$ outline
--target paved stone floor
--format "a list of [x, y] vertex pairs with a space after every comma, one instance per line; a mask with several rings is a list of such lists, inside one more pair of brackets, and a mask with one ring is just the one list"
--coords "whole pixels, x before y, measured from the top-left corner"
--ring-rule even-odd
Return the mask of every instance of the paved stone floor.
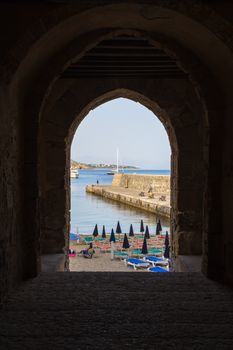
[[147, 349], [211, 349], [233, 349], [233, 290], [208, 280], [198, 273], [173, 273], [167, 274], [141, 273], [83, 272], [61, 273], [45, 273], [34, 279], [24, 283], [9, 299], [0, 313], [0, 349], [30, 350], [53, 349]]

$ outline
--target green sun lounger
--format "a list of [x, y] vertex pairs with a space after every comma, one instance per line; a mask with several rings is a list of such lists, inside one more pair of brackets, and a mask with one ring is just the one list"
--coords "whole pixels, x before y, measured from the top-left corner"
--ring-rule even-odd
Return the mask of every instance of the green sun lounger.
[[[148, 255], [162, 255], [162, 251], [163, 250], [159, 249], [153, 248], [155, 249], [149, 249], [148, 251]], [[131, 251], [131, 255], [134, 256], [142, 256], [145, 254], [142, 254], [141, 249], [135, 249]]]
[[92, 242], [93, 242], [93, 238], [91, 237], [84, 237], [83, 240], [86, 244], [88, 244]]
[[152, 248], [154, 249], [148, 249], [148, 254], [151, 255], [149, 254], [156, 255], [161, 255], [162, 253], [162, 249]]
[[120, 258], [124, 259], [128, 257], [128, 253], [126, 252], [121, 252], [115, 251], [114, 253], [114, 257], [118, 258], [122, 259]]
[[141, 253], [141, 249], [135, 249], [131, 251], [131, 255], [134, 256], [139, 256], [144, 254]]

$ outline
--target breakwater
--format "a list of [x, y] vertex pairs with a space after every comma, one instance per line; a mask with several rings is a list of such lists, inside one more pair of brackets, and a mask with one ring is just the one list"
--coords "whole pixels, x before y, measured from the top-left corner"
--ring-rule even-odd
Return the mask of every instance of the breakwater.
[[123, 174], [115, 174], [113, 178], [112, 185], [108, 186], [96, 185], [90, 185], [86, 186], [86, 192], [91, 193], [138, 208], [155, 214], [161, 216], [168, 218], [170, 217], [170, 176], [145, 175]]

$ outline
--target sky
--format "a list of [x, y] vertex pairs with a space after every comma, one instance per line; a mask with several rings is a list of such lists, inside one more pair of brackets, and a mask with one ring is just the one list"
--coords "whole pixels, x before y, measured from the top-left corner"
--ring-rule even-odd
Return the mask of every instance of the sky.
[[141, 104], [125, 98], [119, 98], [110, 101], [99, 106], [90, 112], [79, 125], [74, 136], [71, 149], [71, 159], [83, 163], [97, 163], [116, 164], [116, 159], [117, 147], [119, 150], [119, 165], [127, 165], [136, 166], [143, 169], [170, 169], [170, 158], [171, 152], [170, 145], [166, 131], [159, 119], [149, 110]]

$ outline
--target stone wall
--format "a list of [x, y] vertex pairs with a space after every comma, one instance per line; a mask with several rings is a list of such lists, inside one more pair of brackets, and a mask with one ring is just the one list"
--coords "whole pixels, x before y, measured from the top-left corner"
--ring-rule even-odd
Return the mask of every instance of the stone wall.
[[112, 185], [113, 186], [121, 187], [125, 188], [134, 189], [141, 191], [148, 192], [151, 187], [151, 192], [152, 192], [156, 195], [163, 195], [170, 196], [170, 176], [149, 175], [127, 174], [115, 174], [113, 178]]
[[[178, 3], [174, 0], [127, 0], [122, 3], [113, 0], [81, 1], [57, 4], [42, 2], [35, 4], [0, 3], [0, 40], [1, 44], [0, 81], [0, 148], [1, 152], [0, 167], [0, 217], [1, 221], [0, 242], [0, 298], [13, 286], [23, 279], [34, 277], [38, 272], [41, 236], [48, 251], [58, 241], [56, 253], [67, 243], [69, 203], [69, 184], [67, 176], [69, 170], [68, 153], [72, 137], [78, 125], [91, 109], [114, 98], [125, 97], [141, 103], [150, 109], [165, 125], [172, 147], [172, 182], [171, 187], [173, 242], [173, 251], [176, 255], [187, 254], [187, 245], [192, 254], [196, 243], [195, 251], [201, 253], [203, 247], [203, 272], [214, 279], [223, 278], [233, 283], [233, 218], [232, 214], [233, 176], [233, 122], [232, 118], [233, 84], [233, 49], [232, 8], [229, 1], [224, 0], [215, 5], [210, 2], [182, 0]], [[118, 33], [145, 36], [159, 48], [167, 51], [187, 74], [186, 79], [120, 79], [116, 77], [99, 81], [91, 79], [81, 80], [59, 79], [61, 72], [72, 62], [83, 56], [87, 50], [101, 41], [105, 36], [112, 37]]]
[[[65, 179], [69, 165], [63, 158], [64, 153], [63, 144], [67, 145], [66, 159], [68, 159], [69, 145], [77, 126], [90, 110], [111, 99], [119, 97], [130, 98], [148, 107], [161, 121], [167, 131], [172, 148], [171, 215], [173, 254], [201, 254], [204, 246], [203, 271], [210, 276], [222, 276], [222, 272], [218, 273], [219, 266], [224, 266], [224, 254], [221, 254], [221, 265], [216, 259], [216, 244], [224, 253], [222, 237], [221, 213], [218, 209], [220, 192], [218, 185], [220, 168], [215, 165], [221, 163], [221, 142], [218, 137], [219, 130], [224, 114], [221, 96], [219, 92], [217, 80], [213, 79], [211, 71], [223, 81], [222, 86], [229, 88], [229, 81], [225, 83], [225, 76], [230, 77], [225, 71], [226, 64], [230, 73], [232, 56], [222, 42], [217, 42], [219, 37], [212, 25], [217, 26], [217, 22], [212, 11], [210, 20], [206, 21], [206, 11], [198, 0], [198, 7], [191, 7], [188, 1], [181, 1], [178, 8], [175, 1], [164, 2], [160, 0], [149, 1], [152, 7], [143, 8], [131, 1], [131, 5], [121, 5], [105, 6], [91, 9], [80, 16], [71, 11], [72, 21], [62, 21], [53, 31], [51, 37], [42, 38], [38, 50], [29, 52], [21, 70], [23, 77], [33, 77], [30, 89], [32, 96], [26, 98], [25, 128], [30, 131], [30, 137], [24, 144], [25, 149], [34, 149], [38, 146], [42, 173], [46, 180], [43, 189], [39, 183], [43, 211], [39, 211], [41, 219], [46, 218], [45, 226], [40, 225], [41, 236], [45, 238], [43, 244], [47, 252], [56, 242], [54, 232], [50, 229], [56, 215], [63, 213], [63, 223], [59, 215], [59, 226], [55, 234], [60, 236], [58, 250], [64, 245], [64, 233], [68, 231], [69, 225], [66, 218], [69, 207], [68, 183]], [[140, 35], [148, 37], [157, 48], [164, 49], [175, 58], [187, 74], [187, 79], [108, 79], [100, 81], [93, 79], [56, 79], [64, 68], [72, 61], [83, 56], [88, 49], [93, 47], [103, 39], [119, 34], [119, 29], [128, 35], [136, 36]], [[37, 105], [41, 106], [46, 91], [48, 99], [44, 105], [45, 114], [36, 110], [32, 97], [38, 97]], [[59, 172], [63, 171], [63, 177], [57, 176], [59, 188], [47, 183], [47, 178]], [[62, 200], [57, 201], [51, 193], [60, 192], [60, 187], [65, 189]], [[160, 5], [164, 16], [163, 21], [157, 21], [156, 15]], [[37, 117], [40, 113], [41, 135], [36, 134]], [[46, 204], [52, 197], [56, 203], [52, 212]], [[42, 30], [53, 24], [46, 20], [45, 26], [40, 22]], [[30, 177], [33, 178], [38, 168], [35, 164]], [[68, 16], [62, 9], [60, 16]], [[29, 233], [37, 237], [32, 230], [32, 224]], [[203, 212], [205, 221], [205, 228], [203, 231]], [[59, 20], [58, 12], [53, 18]], [[224, 32], [222, 22], [220, 33]], [[20, 58], [23, 50], [20, 46]], [[57, 158], [59, 164], [53, 164]], [[165, 18], [169, 19], [165, 26]], [[211, 160], [212, 168], [208, 167]], [[34, 35], [39, 35], [39, 29]], [[35, 85], [38, 91], [35, 95]], [[170, 21], [171, 16], [175, 21]]]
[[[170, 219], [170, 176], [145, 175], [131, 174], [115, 174], [112, 181], [112, 186], [96, 186], [92, 185], [86, 187], [86, 191], [94, 194], [138, 208], [155, 214]], [[154, 196], [154, 198], [150, 198], [148, 195], [149, 190]], [[165, 196], [164, 201], [160, 201], [160, 196]], [[144, 192], [144, 196], [140, 196], [140, 192]]]
[[99, 196], [131, 206], [148, 212], [156, 214], [156, 216], [161, 216], [165, 218], [170, 219], [170, 206], [165, 202], [159, 202], [156, 200], [152, 200], [147, 197], [141, 197], [132, 193], [126, 193], [121, 191], [122, 187], [116, 186], [101, 186], [90, 185], [86, 187], [86, 192], [94, 194]]

